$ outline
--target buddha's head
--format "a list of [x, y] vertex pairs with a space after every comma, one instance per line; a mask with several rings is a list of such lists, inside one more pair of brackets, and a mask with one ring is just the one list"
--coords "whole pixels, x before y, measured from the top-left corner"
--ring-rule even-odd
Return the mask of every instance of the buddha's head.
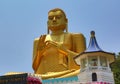
[[48, 23], [47, 21], [48, 25], [48, 33], [50, 29], [52, 32], [59, 31], [64, 31], [66, 29], [67, 32], [67, 25], [68, 21], [64, 12], [64, 11], [58, 8], [57, 8], [50, 10], [48, 13]]

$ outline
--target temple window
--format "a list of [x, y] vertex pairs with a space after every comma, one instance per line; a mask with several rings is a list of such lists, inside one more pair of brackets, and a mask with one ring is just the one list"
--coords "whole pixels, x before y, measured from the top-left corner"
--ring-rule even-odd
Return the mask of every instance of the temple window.
[[92, 56], [94, 57], [89, 57], [89, 65], [92, 66], [98, 66], [98, 60], [96, 56]]
[[100, 57], [100, 65], [104, 67], [107, 67], [107, 61], [106, 57]]

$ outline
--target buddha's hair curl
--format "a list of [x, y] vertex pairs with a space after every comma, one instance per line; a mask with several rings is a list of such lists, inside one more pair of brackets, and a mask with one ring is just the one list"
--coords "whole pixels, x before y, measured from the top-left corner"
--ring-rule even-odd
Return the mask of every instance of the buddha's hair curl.
[[64, 11], [62, 9], [58, 8], [53, 8], [55, 9], [51, 9], [48, 13], [49, 14], [51, 12], [61, 11], [66, 18], [66, 15]]

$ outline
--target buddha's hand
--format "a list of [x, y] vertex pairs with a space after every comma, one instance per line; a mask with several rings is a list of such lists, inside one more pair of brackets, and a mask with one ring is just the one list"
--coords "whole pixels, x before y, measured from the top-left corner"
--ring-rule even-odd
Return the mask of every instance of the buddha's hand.
[[41, 35], [38, 43], [38, 50], [43, 50], [45, 46], [45, 41], [46, 35]]
[[52, 41], [46, 41], [45, 44], [45, 46], [53, 46], [59, 48], [60, 50], [67, 51], [67, 50], [63, 44], [61, 43], [56, 42]]
[[57, 46], [58, 44], [56, 42], [50, 41], [49, 40], [45, 42], [45, 46], [46, 46], [50, 45], [58, 47]]

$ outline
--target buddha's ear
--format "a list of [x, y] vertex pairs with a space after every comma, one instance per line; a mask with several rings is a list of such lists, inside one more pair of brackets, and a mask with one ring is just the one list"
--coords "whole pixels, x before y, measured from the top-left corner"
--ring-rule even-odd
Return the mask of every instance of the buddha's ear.
[[47, 20], [47, 24], [48, 26], [48, 22]]
[[66, 17], [65, 21], [66, 19], [66, 23], [68, 23], [68, 19]]
[[49, 34], [48, 22], [47, 20], [47, 34]]
[[68, 19], [66, 17], [66, 32], [68, 32]]

